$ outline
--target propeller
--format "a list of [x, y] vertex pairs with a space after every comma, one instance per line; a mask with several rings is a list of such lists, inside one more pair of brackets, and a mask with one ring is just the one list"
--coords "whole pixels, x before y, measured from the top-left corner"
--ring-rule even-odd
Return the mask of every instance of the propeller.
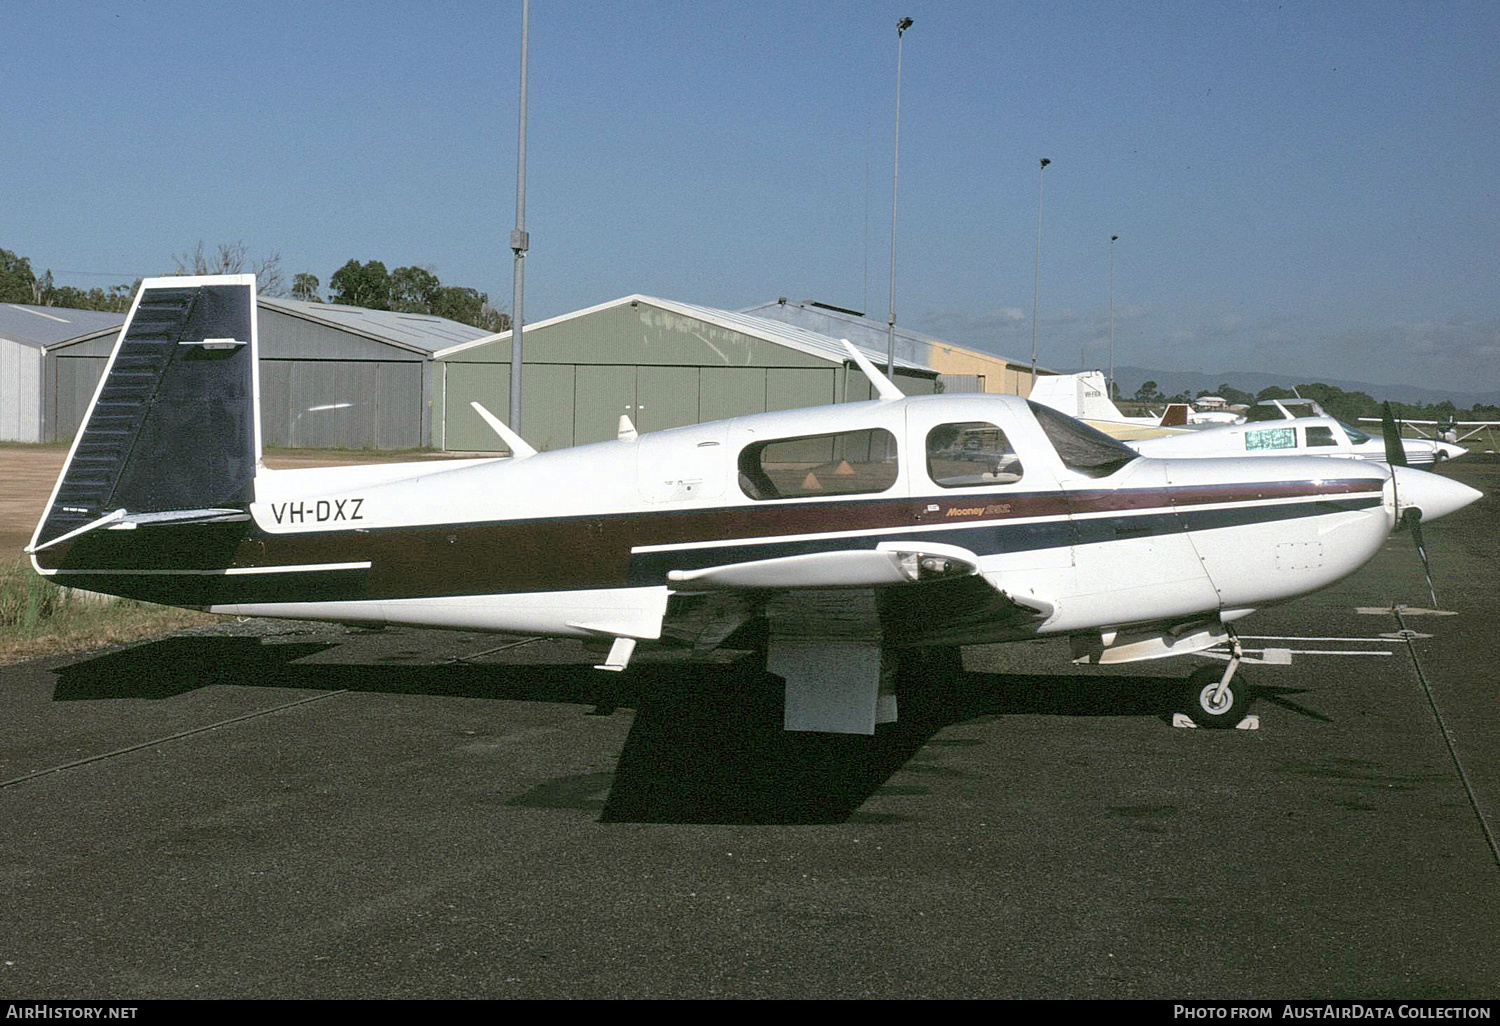
[[[1389, 401], [1382, 406], [1382, 426], [1387, 462], [1392, 468], [1392, 496], [1395, 509], [1400, 512], [1396, 467], [1406, 467], [1408, 463], [1400, 434], [1400, 427], [1394, 416]], [[1416, 507], [1410, 507], [1399, 515], [1397, 530], [1409, 528], [1422, 564], [1433, 608], [1438, 606], [1432, 579], [1429, 559], [1426, 552], [1421, 531], [1422, 510]]]
[[1385, 401], [1382, 406], [1382, 429], [1387, 463], [1392, 466], [1407, 466], [1408, 463], [1400, 437], [1400, 425], [1395, 419], [1389, 401]]

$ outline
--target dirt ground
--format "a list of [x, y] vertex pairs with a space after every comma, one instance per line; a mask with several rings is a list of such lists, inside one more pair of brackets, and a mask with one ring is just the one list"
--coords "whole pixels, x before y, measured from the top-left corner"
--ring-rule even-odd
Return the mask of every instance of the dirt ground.
[[[0, 446], [0, 563], [7, 566], [22, 558], [22, 549], [29, 541], [59, 475], [68, 450], [62, 445]], [[285, 469], [438, 458], [448, 458], [450, 454], [321, 450], [273, 450], [265, 455], [266, 465], [274, 469]]]

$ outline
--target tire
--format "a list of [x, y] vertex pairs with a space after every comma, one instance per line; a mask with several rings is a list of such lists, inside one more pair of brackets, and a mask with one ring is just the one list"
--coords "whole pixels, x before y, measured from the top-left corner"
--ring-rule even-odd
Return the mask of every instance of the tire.
[[1252, 701], [1249, 688], [1243, 673], [1237, 672], [1231, 681], [1229, 687], [1217, 704], [1212, 700], [1224, 672], [1219, 667], [1204, 667], [1193, 672], [1188, 679], [1185, 695], [1185, 713], [1201, 727], [1213, 729], [1233, 729], [1244, 718]]

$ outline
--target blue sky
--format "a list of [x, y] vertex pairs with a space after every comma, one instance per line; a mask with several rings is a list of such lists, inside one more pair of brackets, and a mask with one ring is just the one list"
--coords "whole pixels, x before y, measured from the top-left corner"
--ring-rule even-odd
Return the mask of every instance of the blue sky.
[[[1016, 357], [1030, 358], [1039, 158], [1046, 156], [1039, 327], [1042, 364], [1065, 369], [1108, 362], [1109, 236], [1116, 233], [1116, 362], [1172, 369], [1272, 371], [1479, 392], [1500, 388], [1500, 4], [1488, 2], [966, 2], [955, 0], [781, 2], [533, 0], [531, 16], [526, 315], [532, 321], [635, 292], [734, 309], [782, 296], [866, 309], [882, 321], [887, 307], [897, 18], [911, 15], [904, 56], [897, 310], [899, 324]], [[64, 283], [90, 287], [166, 271], [194, 244], [243, 241], [253, 256], [279, 251], [284, 271], [328, 275], [350, 258], [430, 266], [447, 283], [477, 286], [508, 309], [514, 205], [520, 3], [59, 3], [12, 8], [0, 49], [5, 75], [0, 241]]]

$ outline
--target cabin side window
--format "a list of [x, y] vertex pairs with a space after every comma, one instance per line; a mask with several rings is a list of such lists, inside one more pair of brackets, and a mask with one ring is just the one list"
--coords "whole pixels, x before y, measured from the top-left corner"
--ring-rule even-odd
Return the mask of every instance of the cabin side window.
[[1317, 425], [1306, 426], [1306, 442], [1308, 447], [1334, 446], [1337, 444], [1332, 427]]
[[742, 491], [752, 499], [810, 498], [884, 492], [895, 484], [899, 470], [896, 438], [890, 431], [877, 429], [774, 440], [752, 444], [741, 451], [738, 461], [739, 481]]
[[940, 425], [929, 431], [926, 440], [927, 473], [935, 483], [944, 488], [979, 487], [1010, 484], [1020, 480], [1024, 469], [1003, 431], [995, 425], [985, 422], [959, 422]]
[[1271, 428], [1246, 431], [1244, 436], [1246, 451], [1257, 451], [1275, 449], [1295, 449], [1297, 444], [1295, 427]]

